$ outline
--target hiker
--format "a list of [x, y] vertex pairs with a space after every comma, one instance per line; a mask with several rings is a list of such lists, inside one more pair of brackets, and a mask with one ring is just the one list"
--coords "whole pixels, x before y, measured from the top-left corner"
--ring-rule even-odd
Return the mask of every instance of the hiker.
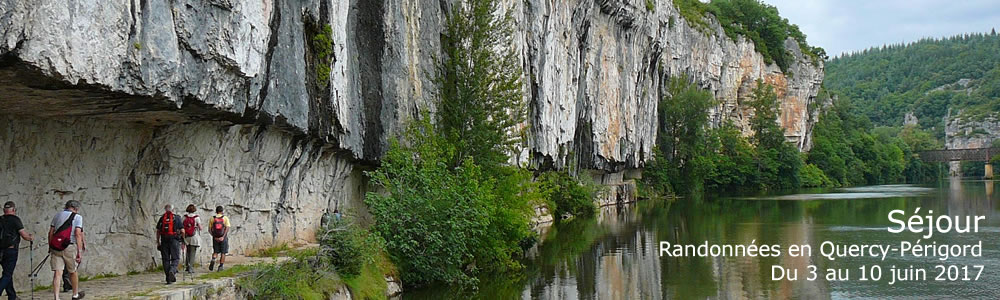
[[209, 266], [209, 270], [212, 271], [215, 264], [216, 257], [220, 255], [218, 271], [223, 271], [225, 261], [225, 257], [228, 252], [228, 234], [230, 226], [231, 226], [229, 218], [223, 214], [223, 206], [216, 206], [216, 215], [210, 219], [209, 226], [210, 227], [209, 231], [213, 238], [213, 252], [211, 261]]
[[72, 286], [72, 300], [83, 299], [84, 293], [79, 288], [79, 279], [77, 268], [82, 261], [82, 256], [86, 251], [86, 247], [82, 216], [78, 214], [81, 204], [78, 200], [68, 200], [63, 211], [56, 214], [53, 218], [48, 235], [50, 250], [50, 265], [53, 272], [53, 287], [54, 299], [58, 300], [62, 274], [64, 269], [69, 272]]
[[200, 232], [202, 229], [199, 216], [197, 213], [197, 208], [193, 203], [187, 206], [183, 222], [184, 234], [184, 243], [187, 248], [185, 263], [185, 271], [188, 273], [193, 273], [193, 263], [200, 245]]
[[180, 257], [180, 245], [183, 241], [181, 237], [182, 221], [172, 211], [172, 205], [167, 204], [164, 208], [164, 213], [156, 224], [157, 248], [160, 252], [167, 285], [176, 282], [176, 275]]
[[13, 273], [17, 263], [19, 246], [21, 239], [29, 241], [33, 241], [33, 236], [25, 230], [22, 221], [16, 214], [16, 209], [14, 201], [9, 201], [3, 204], [3, 215], [0, 219], [0, 246], [2, 258], [0, 258], [0, 264], [3, 268], [2, 277], [0, 277], [0, 293], [6, 291], [9, 300], [13, 300], [18, 299], [13, 282]]

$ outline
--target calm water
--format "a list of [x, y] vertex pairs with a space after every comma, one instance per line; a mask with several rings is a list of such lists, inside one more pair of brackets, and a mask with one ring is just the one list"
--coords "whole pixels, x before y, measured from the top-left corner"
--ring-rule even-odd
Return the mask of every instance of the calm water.
[[[543, 243], [532, 252], [525, 271], [519, 277], [483, 280], [478, 294], [472, 295], [432, 288], [405, 294], [406, 299], [484, 298], [488, 299], [714, 299], [777, 298], [839, 299], [911, 297], [928, 298], [1000, 298], [1000, 197], [995, 191], [1000, 184], [989, 181], [953, 181], [929, 186], [894, 185], [813, 191], [794, 194], [697, 200], [647, 201], [623, 209], [605, 208], [599, 218], [574, 220], [552, 226], [543, 235]], [[891, 254], [884, 262], [878, 258], [845, 258], [831, 261], [819, 255], [820, 244], [825, 240], [840, 244], [892, 244], [897, 247], [902, 240], [917, 241], [918, 234], [894, 234], [887, 232], [887, 214], [893, 209], [904, 209], [908, 217], [916, 207], [921, 207], [921, 216], [932, 208], [935, 214], [987, 216], [978, 233], [937, 234], [927, 242], [942, 244], [974, 244], [982, 239], [982, 257], [960, 257], [941, 262], [934, 258], [912, 258]], [[715, 244], [778, 244], [782, 245], [783, 256], [775, 258], [749, 257], [696, 257], [680, 258], [660, 257], [657, 252], [660, 240], [676, 244], [702, 244], [705, 240]], [[933, 266], [938, 265], [986, 265], [977, 281], [933, 281], [939, 272]], [[927, 281], [889, 283], [890, 266], [906, 267], [927, 268]], [[822, 275], [815, 281], [804, 281], [807, 265], [815, 265], [821, 270], [833, 268], [850, 270], [851, 281], [826, 281]], [[800, 269], [798, 281], [771, 281], [771, 265]], [[883, 275], [880, 281], [859, 281], [860, 266], [881, 265]], [[786, 254], [790, 244], [809, 244], [813, 246], [813, 257], [791, 257]]]

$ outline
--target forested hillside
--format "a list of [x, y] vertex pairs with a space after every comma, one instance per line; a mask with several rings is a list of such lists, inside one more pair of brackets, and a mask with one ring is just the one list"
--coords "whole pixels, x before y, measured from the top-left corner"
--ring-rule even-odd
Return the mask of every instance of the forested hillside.
[[1000, 38], [994, 30], [989, 33], [966, 34], [940, 39], [924, 39], [913, 43], [876, 47], [834, 58], [827, 62], [825, 87], [852, 103], [860, 113], [864, 114], [877, 126], [898, 126], [903, 124], [908, 113], [912, 112], [922, 128], [931, 130], [938, 139], [944, 136], [944, 119], [950, 108], [955, 115], [961, 110], [963, 115], [975, 118], [1000, 110]]

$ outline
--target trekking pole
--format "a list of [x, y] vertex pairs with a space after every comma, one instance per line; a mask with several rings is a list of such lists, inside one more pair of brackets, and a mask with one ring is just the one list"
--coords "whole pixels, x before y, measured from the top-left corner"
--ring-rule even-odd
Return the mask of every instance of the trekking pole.
[[[29, 277], [31, 288], [31, 299], [34, 300], [35, 298], [34, 292], [35, 282], [35, 277], [30, 274], [30, 269], [29, 272]], [[29, 266], [34, 266], [33, 259], [33, 241], [29, 241]]]

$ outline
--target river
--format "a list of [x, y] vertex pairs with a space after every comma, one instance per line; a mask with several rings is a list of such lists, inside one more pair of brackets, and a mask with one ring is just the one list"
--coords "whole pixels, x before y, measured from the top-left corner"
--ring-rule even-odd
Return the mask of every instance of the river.
[[[483, 279], [476, 294], [462, 293], [440, 288], [430, 288], [404, 293], [404, 299], [705, 299], [807, 298], [812, 299], [881, 299], [895, 297], [1000, 299], [1000, 195], [994, 192], [994, 181], [952, 180], [932, 185], [890, 185], [820, 190], [806, 190], [791, 194], [666, 201], [646, 200], [623, 208], [605, 207], [597, 218], [566, 221], [549, 227], [542, 235], [543, 242], [530, 252], [524, 272], [518, 275]], [[839, 258], [832, 261], [818, 253], [825, 240], [839, 245], [890, 244], [898, 248], [901, 241], [917, 242], [921, 234], [907, 232], [895, 234], [887, 232], [889, 211], [902, 208], [909, 217], [918, 206], [922, 217], [931, 209], [935, 215], [986, 216], [977, 233], [937, 234], [921, 243], [954, 244], [983, 244], [981, 257], [953, 257], [941, 262], [936, 258], [888, 255], [886, 259], [867, 257]], [[781, 245], [784, 252], [791, 244], [812, 245], [812, 256], [747, 257], [661, 257], [658, 250], [661, 241], [673, 244], [732, 244]], [[934, 281], [940, 271], [935, 265], [969, 266], [969, 280]], [[890, 269], [925, 269], [927, 279], [920, 281], [900, 281], [890, 284]], [[772, 280], [772, 264], [798, 270], [798, 280]], [[826, 280], [825, 269], [848, 270], [850, 281]], [[820, 270], [816, 280], [806, 280], [810, 264]], [[872, 281], [874, 264], [881, 269], [881, 281]], [[867, 281], [859, 280], [862, 267], [867, 268]], [[982, 273], [975, 272], [973, 265], [985, 265]]]

